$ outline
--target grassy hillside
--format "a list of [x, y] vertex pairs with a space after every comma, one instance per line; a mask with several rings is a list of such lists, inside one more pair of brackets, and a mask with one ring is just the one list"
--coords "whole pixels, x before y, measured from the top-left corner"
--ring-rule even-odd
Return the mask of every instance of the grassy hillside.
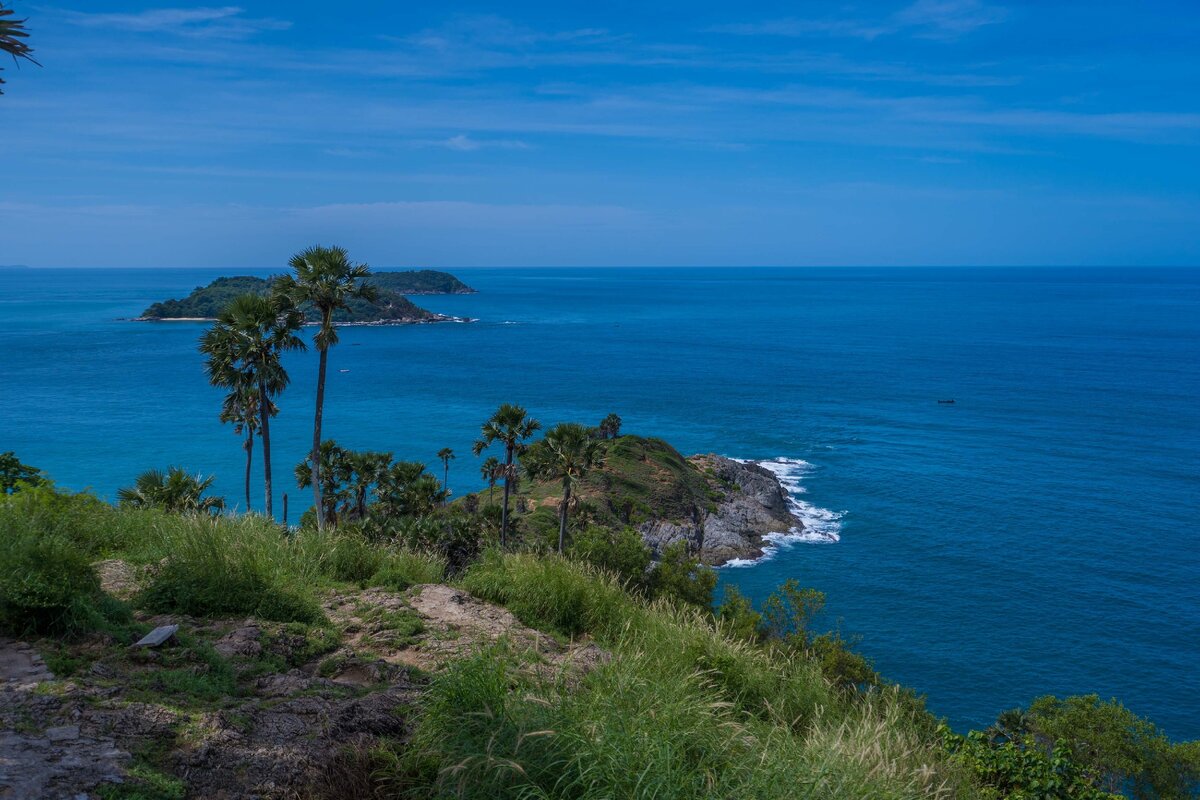
[[[188, 516], [110, 506], [89, 496], [18, 484], [13, 494], [0, 494], [0, 640], [9, 656], [0, 662], [0, 722], [16, 755], [14, 773], [36, 782], [38, 765], [56, 771], [55, 786], [112, 800], [217, 796], [336, 798], [812, 798], [1102, 800], [1108, 778], [1139, 780], [1165, 764], [1156, 780], [1185, 788], [1156, 796], [1184, 797], [1200, 772], [1195, 744], [1172, 745], [1148, 723], [1087, 699], [1023, 717], [1029, 731], [1063, 730], [1058, 744], [1013, 730], [962, 737], [946, 731], [911, 692], [886, 683], [842, 646], [805, 636], [796, 593], [785, 588], [760, 616], [734, 596], [715, 613], [667, 592], [653, 598], [581, 559], [529, 552], [500, 553], [491, 545], [450, 575], [441, 536], [488, 529], [483, 518], [451, 507], [375, 538], [358, 528], [288, 532], [265, 518]], [[699, 492], [702, 480], [660, 442], [629, 437], [612, 443], [614, 457], [643, 471], [619, 491], [651, 499], [662, 483], [667, 501], [684, 499], [680, 485]], [[129, 648], [145, 632], [168, 621], [182, 625], [175, 645], [150, 652]], [[1117, 721], [1091, 735], [1089, 708]]]

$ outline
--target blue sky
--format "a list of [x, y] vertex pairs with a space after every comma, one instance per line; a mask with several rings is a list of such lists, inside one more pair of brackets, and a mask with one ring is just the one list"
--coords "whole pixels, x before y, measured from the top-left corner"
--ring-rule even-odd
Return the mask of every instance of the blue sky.
[[239, 6], [125, 3], [51, 4], [10, 0], [29, 23], [40, 67], [7, 65], [0, 115], [5, 157], [0, 192], [0, 262], [48, 266], [277, 266], [307, 243], [339, 243], [374, 265], [977, 264], [1198, 264], [1200, 254], [1200, 3], [1188, 2], [1020, 2], [957, 0], [839, 3], [512, 3], [506, 4], [244, 3]]

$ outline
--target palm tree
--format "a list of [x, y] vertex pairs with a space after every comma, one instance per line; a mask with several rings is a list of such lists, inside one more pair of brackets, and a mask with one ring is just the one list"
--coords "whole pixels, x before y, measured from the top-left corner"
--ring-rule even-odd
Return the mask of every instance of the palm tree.
[[214, 481], [214, 477], [191, 476], [179, 467], [170, 467], [166, 473], [156, 469], [149, 470], [139, 475], [133, 487], [125, 487], [118, 490], [118, 499], [121, 504], [137, 508], [157, 508], [174, 513], [204, 513], [216, 515], [224, 508], [224, 499], [220, 497], [202, 497]]
[[358, 452], [348, 451], [345, 456], [351, 475], [350, 482], [354, 500], [354, 510], [357, 518], [362, 520], [366, 516], [368, 492], [372, 486], [377, 485], [386, 473], [392, 459], [392, 454], [388, 452]]
[[241, 395], [232, 404], [245, 406], [252, 386], [258, 415], [258, 431], [263, 442], [266, 515], [273, 516], [273, 496], [269, 420], [279, 410], [271, 400], [286, 388], [290, 379], [282, 365], [282, 354], [288, 351], [305, 349], [304, 343], [296, 334], [303, 323], [303, 314], [285, 297], [268, 297], [247, 293], [236, 297], [222, 310], [213, 326], [200, 338], [200, 351], [207, 356], [206, 369], [212, 384], [232, 389], [231, 393]]
[[443, 486], [446, 490], [446, 502], [448, 503], [449, 492], [448, 485], [448, 477], [449, 461], [455, 459], [455, 454], [451, 448], [446, 447], [441, 449], [438, 453], [438, 458], [442, 461], [444, 469], [444, 475]]
[[425, 465], [418, 462], [397, 461], [391, 464], [380, 476], [375, 488], [375, 493], [379, 511], [379, 518], [383, 520], [394, 520], [423, 517], [433, 512], [437, 506], [445, 504], [446, 492], [435, 477], [425, 472]]
[[604, 447], [590, 436], [587, 427], [576, 423], [560, 423], [548, 431], [544, 438], [531, 446], [522, 458], [522, 465], [532, 478], [546, 480], [561, 480], [564, 489], [560, 506], [558, 552], [563, 553], [568, 517], [568, 508], [574, 483], [582, 479], [594, 467], [602, 463], [604, 456]]
[[252, 458], [254, 437], [259, 430], [258, 405], [258, 390], [250, 381], [246, 381], [227, 394], [224, 400], [219, 418], [221, 422], [233, 423], [235, 435], [246, 434], [243, 445], [246, 455], [246, 462], [244, 478], [245, 503], [247, 512], [251, 511], [251, 488]]
[[603, 438], [607, 439], [611, 438], [614, 439], [619, 437], [622, 421], [620, 416], [614, 413], [610, 413], [601, 421], [598, 427]]
[[[36, 65], [41, 65], [31, 56], [32, 50], [23, 40], [28, 37], [28, 32], [25, 27], [26, 19], [6, 19], [14, 14], [12, 9], [5, 8], [0, 4], [0, 53], [5, 53], [11, 55], [16, 63], [21, 57]], [[5, 83], [0, 77], [0, 84]]]
[[506, 547], [507, 540], [509, 499], [514, 476], [512, 467], [515, 456], [524, 451], [524, 442], [532, 436], [541, 427], [538, 421], [528, 416], [526, 410], [518, 405], [505, 403], [500, 405], [495, 413], [481, 426], [481, 438], [474, 443], [473, 452], [477, 456], [494, 442], [502, 442], [505, 449], [505, 459], [503, 467], [504, 487], [501, 532], [501, 548]]
[[489, 506], [493, 505], [494, 497], [494, 488], [497, 480], [500, 474], [501, 464], [495, 456], [490, 456], [481, 464], [481, 476], [488, 482], [489, 492]]
[[366, 264], [352, 264], [345, 249], [340, 247], [324, 247], [317, 245], [295, 254], [288, 263], [296, 274], [283, 276], [275, 281], [273, 289], [276, 293], [290, 297], [297, 305], [309, 304], [319, 316], [318, 327], [314, 342], [319, 352], [319, 360], [311, 460], [317, 473], [312, 484], [319, 529], [323, 529], [321, 496], [320, 463], [321, 432], [328, 349], [339, 341], [333, 321], [334, 312], [347, 307], [348, 301], [354, 298], [375, 300], [376, 289], [362, 280], [371, 274]]

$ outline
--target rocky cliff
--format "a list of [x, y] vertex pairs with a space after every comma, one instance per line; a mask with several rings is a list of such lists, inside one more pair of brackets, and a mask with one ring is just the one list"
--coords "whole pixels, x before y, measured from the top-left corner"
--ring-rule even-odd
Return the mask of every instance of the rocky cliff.
[[763, 537], [768, 533], [785, 532], [802, 527], [802, 522], [791, 513], [786, 492], [771, 472], [754, 463], [736, 461], [719, 455], [694, 455], [687, 461], [707, 477], [715, 493], [721, 496], [697, 511], [692, 520], [651, 519], [636, 526], [655, 553], [677, 541], [686, 541], [691, 552], [696, 552], [704, 563], [717, 566], [735, 558], [755, 558], [762, 554]]

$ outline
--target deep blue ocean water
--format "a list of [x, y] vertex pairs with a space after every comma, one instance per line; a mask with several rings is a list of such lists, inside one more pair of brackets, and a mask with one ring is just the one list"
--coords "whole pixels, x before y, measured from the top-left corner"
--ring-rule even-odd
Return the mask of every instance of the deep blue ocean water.
[[[450, 484], [461, 491], [481, 485], [469, 447], [481, 423], [500, 401], [522, 402], [543, 421], [596, 421], [612, 410], [624, 417], [626, 431], [663, 436], [685, 452], [714, 452], [751, 459], [789, 459], [809, 514], [840, 535], [839, 543], [785, 546], [769, 561], [720, 573], [759, 601], [788, 576], [828, 593], [827, 622], [854, 636], [884, 674], [927, 694], [930, 707], [960, 728], [984, 726], [1003, 710], [1045, 693], [1114, 695], [1179, 738], [1200, 738], [1200, 541], [1200, 270], [1190, 269], [462, 269], [453, 271], [481, 291], [478, 295], [417, 298], [432, 310], [478, 318], [475, 324], [345, 329], [331, 361], [325, 432], [349, 447], [392, 450], [398, 457], [432, 462], [441, 446], [456, 450]], [[111, 496], [144, 468], [174, 464], [218, 476], [218, 491], [240, 503], [241, 442], [216, 420], [220, 393], [206, 384], [195, 345], [202, 323], [123, 323], [153, 301], [183, 294], [221, 273], [213, 270], [0, 270], [0, 450], [12, 449], [66, 486]], [[295, 520], [303, 494], [290, 485], [290, 467], [304, 457], [317, 360], [311, 351], [288, 361], [294, 382], [272, 427], [278, 488], [291, 491]]]

